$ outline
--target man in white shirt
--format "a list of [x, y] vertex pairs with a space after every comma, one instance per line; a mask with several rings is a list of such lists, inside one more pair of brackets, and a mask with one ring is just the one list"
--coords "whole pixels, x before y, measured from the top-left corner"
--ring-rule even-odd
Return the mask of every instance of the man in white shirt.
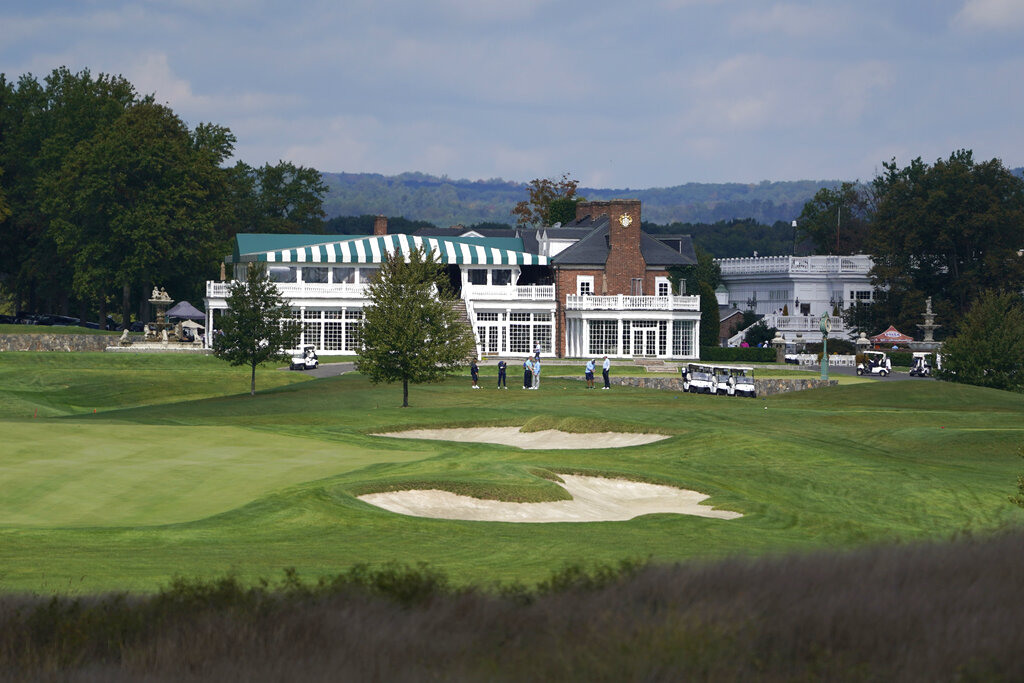
[[610, 369], [610, 361], [608, 356], [604, 356], [602, 371], [604, 383], [604, 390], [610, 389], [609, 373]]

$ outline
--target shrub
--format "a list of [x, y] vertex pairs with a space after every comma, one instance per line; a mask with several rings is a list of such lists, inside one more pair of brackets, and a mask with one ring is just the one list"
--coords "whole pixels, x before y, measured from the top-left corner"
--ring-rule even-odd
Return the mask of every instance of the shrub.
[[702, 361], [718, 362], [774, 363], [776, 359], [776, 349], [755, 347], [745, 348], [727, 348], [714, 346], [712, 347], [700, 347], [700, 357]]

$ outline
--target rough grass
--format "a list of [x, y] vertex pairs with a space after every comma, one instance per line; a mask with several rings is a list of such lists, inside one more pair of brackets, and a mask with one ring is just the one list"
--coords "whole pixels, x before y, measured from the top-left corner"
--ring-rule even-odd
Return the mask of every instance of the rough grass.
[[424, 565], [355, 566], [346, 572], [311, 582], [289, 569], [278, 580], [246, 584], [230, 575], [205, 581], [175, 579], [151, 597], [114, 594], [82, 598], [11, 596], [0, 599], [0, 680], [134, 681], [437, 680], [675, 681], [680, 680], [747, 681], [1011, 681], [1024, 679], [1024, 630], [1019, 628], [1019, 597], [1024, 589], [1024, 535], [1019, 532], [985, 539], [961, 539], [951, 543], [880, 547], [849, 552], [678, 565], [625, 562], [614, 566], [566, 565], [531, 587], [520, 585], [457, 588], [443, 573]]

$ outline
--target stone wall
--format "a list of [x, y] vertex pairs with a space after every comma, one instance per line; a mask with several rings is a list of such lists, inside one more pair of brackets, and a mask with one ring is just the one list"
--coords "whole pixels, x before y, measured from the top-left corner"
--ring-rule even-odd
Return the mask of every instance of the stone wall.
[[117, 344], [119, 337], [115, 335], [35, 334], [16, 334], [0, 335], [0, 351], [58, 351], [71, 352], [94, 351], [104, 351], [107, 346]]
[[[759, 397], [838, 385], [838, 380], [804, 379], [755, 379], [755, 388]], [[629, 386], [679, 392], [683, 391], [681, 378], [641, 377], [619, 377], [611, 376], [610, 381], [612, 385]], [[597, 375], [596, 382], [600, 385], [601, 379]]]

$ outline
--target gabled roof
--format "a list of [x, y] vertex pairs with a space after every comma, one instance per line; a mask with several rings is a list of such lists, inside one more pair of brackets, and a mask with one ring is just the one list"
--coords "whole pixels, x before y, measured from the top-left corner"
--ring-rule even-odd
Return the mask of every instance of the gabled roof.
[[[605, 265], [609, 252], [609, 224], [607, 215], [601, 215], [596, 220], [582, 219], [594, 225], [593, 229], [577, 242], [552, 258], [552, 263], [556, 265]], [[690, 243], [690, 254], [683, 254], [667, 246], [651, 235], [640, 232], [640, 250], [648, 266], [663, 267], [693, 265], [697, 262]]]
[[422, 245], [434, 254], [440, 263], [465, 265], [469, 264], [548, 265], [546, 257], [507, 247], [506, 242], [518, 243], [516, 240], [496, 240], [492, 238], [469, 238], [447, 239], [400, 234], [391, 235], [346, 237], [340, 240], [314, 244], [297, 244], [289, 247], [241, 254], [239, 260], [294, 264], [310, 263], [319, 264], [364, 264], [381, 263], [387, 254], [399, 253], [406, 257]]

